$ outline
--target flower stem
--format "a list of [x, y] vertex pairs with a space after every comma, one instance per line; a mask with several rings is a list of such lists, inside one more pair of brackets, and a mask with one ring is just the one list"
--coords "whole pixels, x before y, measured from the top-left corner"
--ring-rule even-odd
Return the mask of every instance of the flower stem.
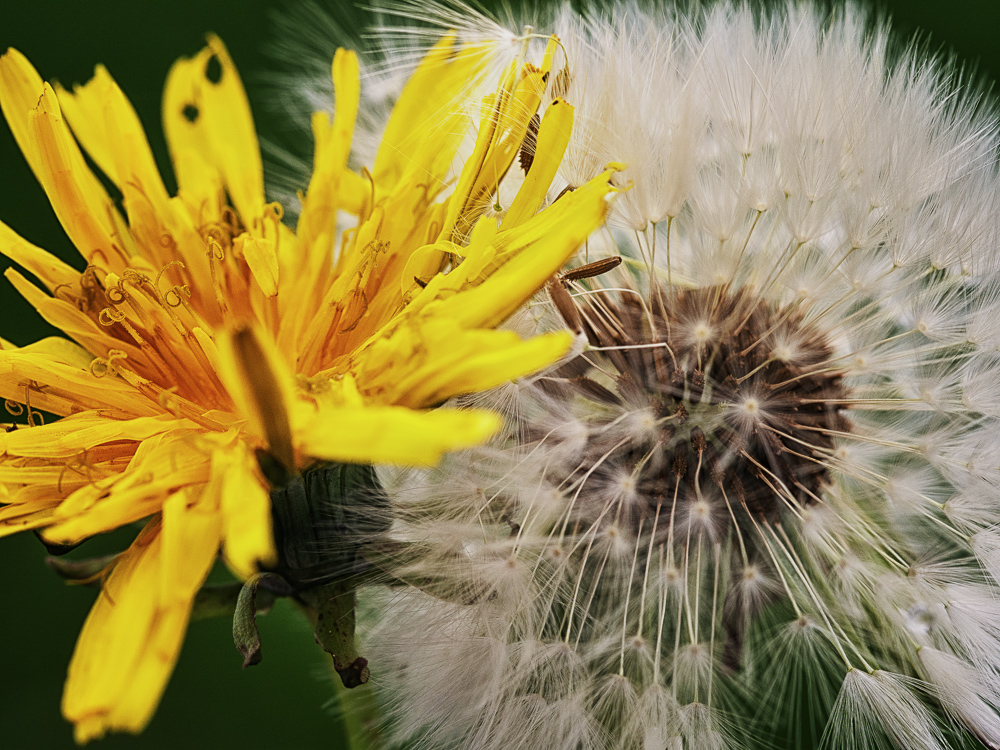
[[383, 744], [379, 735], [379, 712], [373, 687], [367, 684], [352, 688], [345, 688], [339, 676], [332, 680], [335, 684], [341, 719], [347, 739], [347, 747], [351, 750], [381, 750]]

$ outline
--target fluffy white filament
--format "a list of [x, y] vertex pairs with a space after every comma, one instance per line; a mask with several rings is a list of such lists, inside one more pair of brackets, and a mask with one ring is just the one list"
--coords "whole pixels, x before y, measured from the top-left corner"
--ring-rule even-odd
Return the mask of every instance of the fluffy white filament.
[[[575, 129], [550, 200], [616, 162], [626, 165], [616, 178], [621, 189], [605, 228], [581, 251], [580, 264], [613, 254], [626, 258], [619, 270], [568, 289], [586, 318], [632, 309], [648, 341], [673, 341], [671, 352], [588, 351], [562, 368], [479, 399], [507, 415], [511, 429], [491, 446], [452, 457], [435, 470], [382, 472], [393, 507], [390, 559], [378, 561], [399, 585], [371, 597], [381, 619], [367, 646], [395, 741], [419, 748], [691, 750], [755, 747], [944, 749], [970, 736], [1000, 748], [1000, 270], [1000, 186], [996, 121], [949, 67], [894, 47], [887, 32], [848, 6], [827, 15], [806, 4], [761, 11], [721, 3], [692, 13], [625, 3], [587, 17], [567, 9], [532, 26], [531, 34], [557, 33], [563, 45], [547, 91], [575, 106]], [[759, 357], [746, 382], [765, 367], [817, 388], [818, 397], [773, 380], [754, 388], [711, 378], [724, 345], [734, 358]], [[431, 10], [431, 22], [455, 25], [470, 39], [516, 47], [523, 25], [504, 31], [458, 7]], [[685, 411], [669, 412], [629, 363], [655, 361], [674, 371], [656, 375]], [[541, 298], [516, 321], [525, 331], [562, 325], [548, 301]], [[799, 423], [795, 414], [818, 404], [826, 420]], [[691, 449], [670, 447], [682, 431]]]

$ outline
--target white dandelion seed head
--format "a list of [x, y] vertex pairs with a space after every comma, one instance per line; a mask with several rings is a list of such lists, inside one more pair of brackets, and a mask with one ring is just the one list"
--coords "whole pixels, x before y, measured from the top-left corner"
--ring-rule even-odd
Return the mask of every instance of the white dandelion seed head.
[[[624, 3], [583, 18], [567, 8], [533, 29], [562, 40], [547, 91], [575, 106], [575, 126], [550, 201], [614, 163], [625, 163], [607, 224], [584, 248], [578, 263], [620, 254], [620, 267], [594, 279], [562, 282], [583, 328], [573, 353], [547, 372], [476, 399], [503, 414], [509, 427], [492, 445], [449, 457], [439, 468], [407, 471], [385, 481], [393, 509], [389, 540], [399, 552], [386, 571], [411, 588], [394, 597], [368, 647], [396, 740], [420, 748], [582, 747], [621, 750], [766, 747], [943, 749], [972, 737], [997, 745], [1000, 654], [1000, 355], [1000, 187], [996, 122], [947, 65], [894, 49], [889, 33], [849, 6], [826, 17], [810, 5], [790, 4], [768, 11], [718, 4], [691, 14]], [[521, 333], [560, 327], [553, 305], [542, 299], [517, 320]], [[500, 44], [524, 33], [513, 25]]]

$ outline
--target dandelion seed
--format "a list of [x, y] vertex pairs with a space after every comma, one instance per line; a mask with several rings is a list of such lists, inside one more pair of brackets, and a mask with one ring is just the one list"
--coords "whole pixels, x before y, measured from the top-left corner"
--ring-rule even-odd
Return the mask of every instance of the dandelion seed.
[[[395, 739], [412, 747], [687, 748], [952, 748], [972, 737], [996, 745], [1000, 654], [997, 501], [999, 432], [989, 375], [998, 367], [991, 314], [996, 305], [998, 224], [997, 126], [975, 97], [954, 92], [953, 72], [912, 52], [890, 59], [887, 34], [850, 8], [825, 18], [806, 5], [761, 12], [717, 5], [689, 16], [625, 5], [582, 19], [567, 11], [551, 24], [568, 53], [572, 74], [559, 91], [578, 108], [562, 176], [578, 185], [609, 161], [624, 161], [621, 192], [604, 228], [589, 240], [590, 257], [623, 256], [621, 266], [593, 279], [562, 277], [535, 308], [540, 330], [566, 325], [585, 341], [583, 349], [495, 405], [511, 426], [493, 445], [449, 457], [437, 470], [386, 474], [392, 540], [406, 549], [409, 575], [435, 580], [435, 590], [396, 592], [371, 640]], [[443, 673], [433, 654], [447, 648], [460, 685], [411, 701]], [[453, 498], [454, 477], [484, 477], [479, 503]], [[492, 567], [497, 559], [516, 560], [520, 574], [501, 580]], [[482, 594], [462, 602], [454, 592], [473, 590]], [[489, 660], [472, 654], [489, 642]]]

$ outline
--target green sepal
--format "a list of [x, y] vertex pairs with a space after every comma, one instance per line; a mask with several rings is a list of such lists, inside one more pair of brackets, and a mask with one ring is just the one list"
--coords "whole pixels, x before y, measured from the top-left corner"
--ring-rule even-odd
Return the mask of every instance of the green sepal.
[[113, 563], [117, 555], [113, 554], [79, 560], [67, 560], [57, 557], [50, 556], [45, 559], [46, 565], [58, 575], [70, 583], [93, 586], [100, 589], [104, 571]]
[[258, 587], [262, 580], [278, 577], [271, 574], [266, 573], [255, 576], [247, 581], [239, 591], [233, 616], [233, 636], [236, 647], [242, 655], [244, 668], [260, 663], [262, 657], [260, 636], [256, 621], [256, 614], [268, 611], [274, 601], [275, 595], [266, 587], [262, 590], [260, 600], [258, 600]]
[[355, 614], [356, 598], [354, 582], [345, 579], [337, 580], [300, 592], [299, 597], [315, 612], [316, 626], [314, 634], [318, 644], [333, 657], [334, 666], [346, 688], [354, 688], [367, 682], [370, 674], [367, 660], [358, 654], [355, 636]]
[[35, 536], [42, 544], [50, 555], [57, 556], [62, 556], [72, 551], [81, 545], [83, 541], [70, 544], [63, 544], [52, 542], [46, 540], [41, 530], [35, 529], [33, 532]]
[[296, 592], [332, 581], [354, 577], [365, 572], [360, 550], [388, 529], [389, 521], [388, 499], [371, 465], [326, 463], [312, 467], [299, 476], [287, 477], [279, 484], [273, 485], [270, 494], [275, 545], [279, 554], [279, 562], [269, 570], [281, 575]]

